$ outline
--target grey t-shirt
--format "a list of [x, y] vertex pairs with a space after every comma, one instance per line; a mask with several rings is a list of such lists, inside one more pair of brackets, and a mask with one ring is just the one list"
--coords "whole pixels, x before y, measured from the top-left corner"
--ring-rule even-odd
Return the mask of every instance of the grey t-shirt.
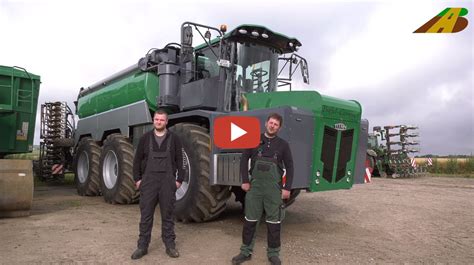
[[155, 133], [154, 136], [155, 140], [158, 145], [159, 149], [160, 148], [162, 143], [164, 140], [166, 136], [166, 134], [165, 134], [162, 136], [157, 136]]

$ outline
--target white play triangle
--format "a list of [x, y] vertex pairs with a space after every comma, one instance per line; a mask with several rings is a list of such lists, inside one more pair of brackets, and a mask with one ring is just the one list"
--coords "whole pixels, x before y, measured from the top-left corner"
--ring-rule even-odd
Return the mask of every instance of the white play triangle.
[[233, 123], [231, 123], [231, 142], [237, 139], [246, 134], [247, 134], [247, 131], [244, 130], [238, 126]]

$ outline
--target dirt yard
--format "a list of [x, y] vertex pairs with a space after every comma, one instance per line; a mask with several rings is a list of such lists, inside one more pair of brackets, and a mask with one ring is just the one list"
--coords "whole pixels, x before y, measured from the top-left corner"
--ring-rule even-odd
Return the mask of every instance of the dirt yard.
[[[302, 193], [294, 204], [288, 209], [282, 232], [282, 261], [286, 264], [299, 264], [330, 263], [334, 264], [375, 263], [430, 263], [474, 264], [474, 179], [424, 177], [413, 179], [375, 179], [371, 184], [357, 185], [351, 190], [311, 193]], [[214, 222], [195, 224], [176, 223], [177, 246], [182, 255], [179, 259], [171, 259], [166, 256], [160, 236], [159, 210], [155, 218], [155, 227], [148, 255], [138, 261], [131, 261], [130, 256], [136, 246], [139, 217], [139, 205], [110, 205], [105, 203], [101, 197], [79, 197], [73, 186], [44, 186], [36, 188], [31, 217], [15, 219], [0, 219], [0, 264], [30, 263], [91, 263], [114, 264], [140, 263], [181, 264], [230, 264], [231, 257], [237, 253], [241, 240], [242, 218], [239, 204], [231, 202], [223, 215]], [[258, 231], [256, 248], [253, 258], [248, 264], [267, 264], [265, 253], [266, 229], [262, 225]]]

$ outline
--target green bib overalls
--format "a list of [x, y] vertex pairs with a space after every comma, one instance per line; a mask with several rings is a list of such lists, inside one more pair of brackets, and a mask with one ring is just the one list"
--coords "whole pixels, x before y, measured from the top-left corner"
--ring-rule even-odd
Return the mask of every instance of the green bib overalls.
[[245, 203], [245, 220], [243, 232], [243, 244], [241, 248], [241, 253], [247, 256], [251, 254], [253, 249], [253, 239], [255, 234], [257, 223], [261, 218], [264, 213], [267, 225], [267, 238], [268, 244], [267, 253], [268, 257], [279, 255], [280, 247], [280, 238], [281, 222], [284, 217], [284, 212], [283, 203], [281, 197], [281, 177], [278, 168], [276, 155], [272, 158], [262, 157], [260, 152], [255, 160], [254, 167], [251, 172], [250, 189], [246, 194]]

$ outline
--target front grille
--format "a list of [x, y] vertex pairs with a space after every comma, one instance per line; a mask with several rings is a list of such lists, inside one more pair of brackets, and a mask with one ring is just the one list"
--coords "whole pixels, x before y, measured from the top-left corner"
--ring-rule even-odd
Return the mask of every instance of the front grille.
[[[353, 143], [354, 129], [351, 129], [343, 131], [339, 131], [329, 126], [325, 126], [324, 131], [321, 155], [321, 160], [324, 164], [323, 169], [323, 178], [332, 184], [332, 179], [334, 171], [334, 163], [337, 163], [336, 172], [336, 177], [335, 182], [340, 181], [346, 174], [346, 164], [351, 158], [352, 145]], [[338, 145], [338, 134], [340, 134], [339, 152], [336, 158], [336, 148]]]
[[339, 151], [338, 163], [336, 175], [336, 182], [337, 182], [342, 179], [345, 175], [347, 162], [350, 160], [351, 156], [352, 147], [354, 130], [352, 128], [351, 130], [347, 130], [342, 132], [341, 135], [341, 141]]
[[325, 126], [322, 147], [321, 160], [324, 164], [323, 171], [323, 177], [329, 182], [331, 182], [333, 173], [334, 162], [336, 145], [337, 141], [337, 135], [338, 131], [337, 130], [327, 126]]

